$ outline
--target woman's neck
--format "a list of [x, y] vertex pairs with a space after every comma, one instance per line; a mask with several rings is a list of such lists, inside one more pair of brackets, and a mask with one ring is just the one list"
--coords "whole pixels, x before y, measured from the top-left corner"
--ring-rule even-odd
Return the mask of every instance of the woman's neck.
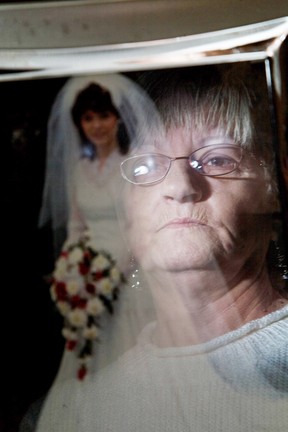
[[102, 147], [103, 146], [98, 146], [97, 149], [97, 157], [99, 164], [99, 169], [101, 170], [105, 165], [108, 159], [113, 152], [118, 148], [118, 144], [117, 140], [116, 140], [112, 142]]
[[254, 279], [250, 277], [234, 284], [228, 283], [220, 273], [211, 277], [209, 284], [207, 286], [207, 273], [204, 282], [200, 276], [199, 281], [194, 277], [184, 281], [183, 277], [168, 277], [164, 283], [163, 274], [161, 278], [161, 283], [157, 283], [157, 277], [152, 284], [152, 293], [155, 299], [157, 318], [156, 342], [160, 346], [184, 346], [202, 343], [241, 327], [245, 323], [261, 317], [283, 306], [287, 303], [271, 285], [266, 269], [263, 269]]

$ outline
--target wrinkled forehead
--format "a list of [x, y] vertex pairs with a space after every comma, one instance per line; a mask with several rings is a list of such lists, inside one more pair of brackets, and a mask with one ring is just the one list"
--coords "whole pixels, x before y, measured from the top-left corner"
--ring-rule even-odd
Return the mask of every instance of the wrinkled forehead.
[[253, 141], [254, 126], [249, 104], [249, 102], [246, 97], [240, 98], [239, 94], [223, 98], [220, 92], [215, 90], [206, 95], [205, 92], [200, 95], [196, 92], [177, 93], [175, 92], [158, 101], [154, 116], [151, 120], [135, 139], [133, 152], [156, 150], [160, 151], [172, 145], [190, 146], [188, 150], [192, 151], [204, 145], [214, 144], [213, 140], [220, 142], [237, 144], [250, 149]]
[[193, 124], [189, 123], [186, 125], [181, 126], [177, 125], [170, 125], [169, 127], [165, 128], [163, 124], [157, 127], [149, 128], [143, 136], [138, 138], [138, 139], [134, 146], [133, 153], [134, 154], [154, 152], [168, 154], [188, 154], [202, 147], [209, 145], [233, 144], [237, 144], [232, 135], [228, 132], [226, 128], [220, 125], [218, 127], [208, 126], [202, 128], [198, 127], [193, 127]]
[[136, 138], [132, 146], [132, 154], [148, 152], [155, 152], [166, 153], [170, 151], [177, 152], [177, 150], [188, 153], [207, 145], [229, 143], [249, 147], [251, 142], [251, 132], [250, 117], [245, 118], [237, 116], [229, 118], [226, 116], [214, 113], [213, 115], [207, 111], [206, 107], [199, 105], [197, 109], [183, 105], [182, 112], [176, 111], [173, 107], [167, 108], [170, 112], [168, 118], [164, 116], [159, 111], [154, 118]]

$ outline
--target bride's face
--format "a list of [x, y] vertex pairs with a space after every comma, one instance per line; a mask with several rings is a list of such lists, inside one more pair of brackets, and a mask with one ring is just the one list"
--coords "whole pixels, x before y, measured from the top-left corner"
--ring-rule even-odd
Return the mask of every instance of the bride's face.
[[[174, 161], [165, 179], [157, 184], [146, 186], [127, 184], [126, 207], [127, 227], [133, 253], [146, 269], [160, 268], [170, 272], [178, 272], [192, 269], [205, 270], [217, 265], [224, 269], [240, 268], [247, 263], [263, 262], [270, 236], [270, 212], [272, 211], [263, 172], [256, 160], [254, 172], [251, 168], [248, 174], [240, 178], [233, 174], [216, 178], [202, 176], [190, 167], [186, 159]], [[193, 151], [204, 145], [209, 145], [211, 137], [215, 138], [215, 131], [202, 131], [201, 134], [191, 136], [191, 130], [176, 127], [169, 129], [164, 140], [157, 144], [157, 148], [150, 147], [140, 150], [138, 154], [150, 152], [160, 153], [173, 157], [188, 156]], [[225, 134], [217, 131], [219, 143], [226, 140]]]
[[106, 112], [95, 112], [91, 110], [87, 110], [81, 117], [80, 122], [80, 126], [85, 137], [98, 148], [109, 147], [114, 144], [116, 145], [117, 141], [118, 120], [117, 116], [113, 113], [108, 111]]

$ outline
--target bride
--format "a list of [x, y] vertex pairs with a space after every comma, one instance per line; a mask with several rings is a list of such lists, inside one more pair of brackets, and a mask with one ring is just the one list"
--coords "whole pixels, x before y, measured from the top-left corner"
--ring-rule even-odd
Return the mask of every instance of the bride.
[[[56, 98], [51, 113], [48, 126], [48, 143], [46, 181], [44, 189], [43, 204], [40, 215], [40, 226], [51, 219], [54, 232], [55, 255], [57, 258], [61, 250], [78, 241], [84, 233], [88, 232], [92, 242], [98, 250], [106, 250], [116, 262], [118, 267], [125, 276], [127, 283], [122, 287], [113, 315], [105, 314], [101, 315], [101, 326], [100, 343], [94, 346], [93, 357], [87, 370], [91, 374], [113, 361], [135, 343], [137, 335], [145, 324], [153, 318], [154, 314], [149, 291], [135, 288], [140, 284], [138, 272], [131, 260], [117, 221], [115, 198], [119, 193], [115, 176], [119, 170], [119, 166], [128, 151], [130, 143], [149, 120], [149, 110], [144, 109], [147, 105], [144, 93], [133, 81], [120, 74], [88, 76], [69, 79]], [[57, 382], [77, 376], [78, 361], [75, 351], [65, 350], [56, 379]], [[61, 234], [65, 229], [67, 233], [63, 246], [63, 238]]]

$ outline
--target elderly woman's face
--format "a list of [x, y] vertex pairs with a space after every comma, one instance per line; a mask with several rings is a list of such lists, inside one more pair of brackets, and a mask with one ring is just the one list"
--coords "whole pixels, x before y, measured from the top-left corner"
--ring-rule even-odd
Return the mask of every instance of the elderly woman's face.
[[[216, 265], [223, 269], [228, 269], [233, 266], [256, 265], [257, 261], [263, 261], [270, 238], [270, 215], [272, 211], [263, 170], [255, 159], [246, 174], [240, 177], [233, 174], [215, 178], [203, 176], [191, 168], [186, 159], [173, 161], [169, 172], [162, 182], [148, 186], [127, 185], [126, 204], [127, 227], [133, 253], [146, 269], [160, 268], [169, 271], [181, 271], [191, 269], [209, 269]], [[227, 142], [224, 132], [212, 130], [196, 134], [184, 128], [171, 128], [164, 139], [159, 140], [156, 145], [152, 144], [138, 150], [137, 154], [152, 152], [162, 153], [171, 157], [187, 156], [200, 147], [211, 144]]]

